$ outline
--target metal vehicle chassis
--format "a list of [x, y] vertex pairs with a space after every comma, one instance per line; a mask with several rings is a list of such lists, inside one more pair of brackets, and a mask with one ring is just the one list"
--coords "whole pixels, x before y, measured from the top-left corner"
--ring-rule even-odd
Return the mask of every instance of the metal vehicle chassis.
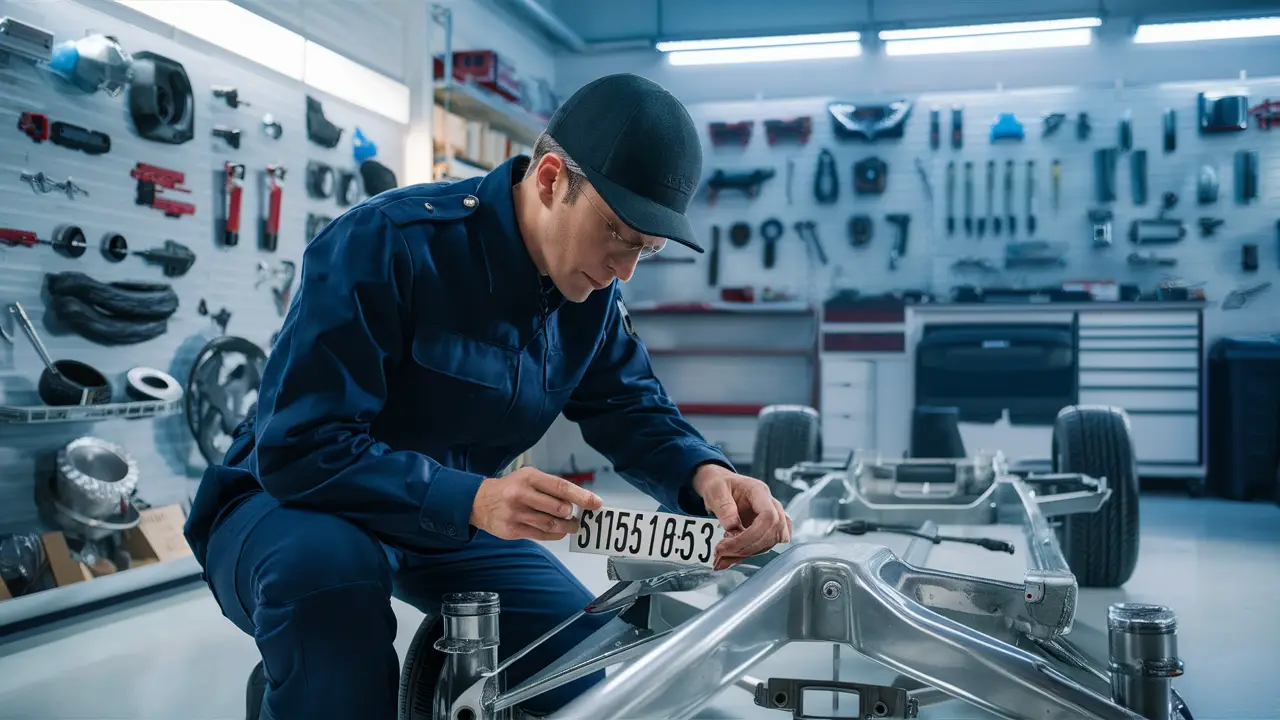
[[[754, 693], [756, 704], [806, 717], [825, 717], [803, 704], [806, 689], [855, 694], [862, 718], [912, 718], [922, 706], [958, 698], [1004, 718], [1164, 720], [1191, 716], [1170, 684], [1181, 672], [1173, 613], [1162, 606], [1119, 604], [1110, 609], [1111, 662], [1102, 670], [1066, 639], [1075, 618], [1077, 583], [1062, 555], [1048, 517], [1097, 510], [1110, 496], [1105, 479], [1069, 474], [1016, 476], [999, 456], [962, 461], [854, 462], [850, 471], [811, 462], [793, 468], [793, 475], [818, 479], [787, 505], [796, 530], [791, 547], [750, 558], [729, 573], [647, 560], [610, 558], [609, 575], [617, 583], [587, 608], [499, 665], [496, 661], [496, 595], [493, 599], [492, 644], [482, 642], [486, 632], [469, 597], [445, 608], [445, 637], [436, 648], [454, 647], [436, 688], [433, 714], [423, 708], [407, 716], [402, 690], [402, 717], [466, 720], [522, 718], [518, 704], [547, 690], [606, 667], [627, 662], [552, 718], [688, 718], [729, 685]], [[916, 524], [924, 535], [936, 534], [938, 524], [987, 524], [1021, 521], [1027, 546], [1027, 571], [1021, 584], [922, 569], [933, 540], [916, 537], [900, 557], [882, 545], [827, 536], [838, 522], [850, 519]], [[746, 674], [763, 659], [794, 640], [840, 643], [900, 674], [892, 686], [876, 686], [836, 680], [750, 677]], [[616, 617], [562, 658], [515, 688], [504, 689], [501, 676], [506, 666], [584, 613], [618, 612]], [[933, 462], [952, 463], [963, 476], [942, 490], [905, 483], [856, 482], [864, 471]], [[744, 579], [703, 611], [666, 593], [725, 584], [728, 575]]]

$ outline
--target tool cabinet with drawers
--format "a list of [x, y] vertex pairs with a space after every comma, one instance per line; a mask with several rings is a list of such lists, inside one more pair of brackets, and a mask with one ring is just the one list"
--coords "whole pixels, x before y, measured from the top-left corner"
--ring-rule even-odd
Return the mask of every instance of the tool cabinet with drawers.
[[[1025, 305], [942, 304], [909, 306], [898, 317], [827, 313], [822, 328], [819, 407], [823, 422], [824, 454], [831, 460], [856, 449], [876, 449], [887, 455], [902, 455], [910, 445], [910, 422], [917, 399], [915, 372], [917, 344], [931, 326], [967, 327], [1043, 324], [1070, 328], [1075, 340], [1074, 377], [1060, 378], [1064, 398], [1078, 403], [1119, 406], [1128, 412], [1140, 475], [1151, 477], [1171, 477], [1203, 480], [1205, 472], [1203, 377], [1204, 337], [1202, 304], [1198, 303], [1096, 303]], [[1002, 436], [983, 435], [983, 449], [999, 448], [1034, 463], [1047, 463], [1051, 455], [1051, 425], [1016, 426]], [[887, 345], [882, 341], [891, 333], [898, 341]]]
[[1201, 311], [1141, 312], [1081, 312], [1077, 314], [1079, 403], [1114, 405], [1124, 408], [1130, 417], [1131, 433], [1140, 466], [1149, 474], [1184, 474], [1190, 469], [1202, 474], [1202, 376], [1203, 341]]

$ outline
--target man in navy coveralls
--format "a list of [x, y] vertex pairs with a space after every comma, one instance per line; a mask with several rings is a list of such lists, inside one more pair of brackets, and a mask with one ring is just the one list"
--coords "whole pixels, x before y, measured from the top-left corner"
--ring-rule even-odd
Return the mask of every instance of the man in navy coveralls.
[[[529, 467], [495, 478], [512, 460], [536, 443], [562, 412], [628, 481], [673, 512], [717, 518], [727, 531], [714, 556], [718, 570], [790, 539], [790, 522], [763, 482], [742, 475], [682, 417], [655, 376], [623, 303], [617, 281], [628, 281], [639, 259], [657, 252], [670, 240], [702, 252], [685, 212], [702, 172], [701, 150], [695, 126], [679, 100], [651, 81], [623, 73], [585, 85], [556, 112], [530, 157], [512, 158], [482, 178], [388, 190], [345, 212], [308, 245], [298, 291], [266, 367], [256, 408], [238, 429], [223, 463], [206, 470], [185, 531], [224, 615], [255, 640], [263, 661], [250, 677], [249, 715], [279, 720], [394, 719], [399, 686], [392, 596], [426, 611], [437, 610], [444, 593], [483, 590], [500, 594], [501, 657], [518, 650], [587, 604], [592, 596], [539, 541], [558, 540], [577, 531], [570, 505], [598, 509], [601, 498], [576, 485]], [[511, 687], [564, 653], [610, 618], [587, 615], [514, 665], [506, 676]], [[604, 676], [599, 672], [534, 699], [522, 709], [534, 715], [553, 713]]]

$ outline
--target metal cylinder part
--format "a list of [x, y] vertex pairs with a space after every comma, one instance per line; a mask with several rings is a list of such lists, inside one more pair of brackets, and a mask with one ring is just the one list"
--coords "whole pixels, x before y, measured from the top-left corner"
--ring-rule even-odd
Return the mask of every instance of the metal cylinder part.
[[[491, 591], [445, 594], [442, 605], [443, 635], [434, 645], [435, 649], [446, 654], [446, 661], [436, 686], [434, 716], [435, 720], [487, 720], [496, 716], [485, 708], [491, 706], [493, 697], [503, 690], [501, 675], [490, 677], [480, 697], [468, 692], [498, 666], [499, 626], [500, 603], [498, 594]], [[455, 714], [453, 706], [463, 697]]]
[[138, 466], [136, 461], [124, 448], [96, 437], [81, 437], [69, 443], [59, 451], [57, 459], [57, 492], [59, 501], [74, 511], [97, 520], [112, 518], [122, 515], [138, 482]]
[[1170, 608], [1159, 605], [1135, 603], [1116, 603], [1109, 608], [1108, 618], [1111, 688], [1113, 701], [1151, 720], [1171, 720], [1176, 717], [1173, 700], [1172, 679], [1183, 674], [1183, 664], [1177, 656], [1176, 615]]

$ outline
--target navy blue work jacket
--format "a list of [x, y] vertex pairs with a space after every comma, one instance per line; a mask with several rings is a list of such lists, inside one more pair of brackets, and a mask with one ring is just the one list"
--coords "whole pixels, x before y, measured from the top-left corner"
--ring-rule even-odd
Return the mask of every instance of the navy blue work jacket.
[[349, 210], [323, 230], [306, 248], [298, 289], [265, 369], [257, 407], [239, 428], [223, 463], [206, 470], [187, 523], [187, 537], [202, 565], [208, 537], [220, 514], [249, 493], [264, 490], [284, 503], [335, 514], [363, 526], [388, 545], [409, 552], [431, 553], [462, 547], [476, 532], [468, 522], [478, 485], [536, 443], [562, 412], [628, 481], [675, 512], [709, 515], [689, 484], [697, 465], [730, 462], [682, 417], [654, 375], [646, 349], [633, 330], [616, 282], [580, 303], [568, 303], [533, 264], [516, 222], [511, 190], [530, 160], [514, 157], [484, 177], [451, 183], [423, 184], [384, 192]]

